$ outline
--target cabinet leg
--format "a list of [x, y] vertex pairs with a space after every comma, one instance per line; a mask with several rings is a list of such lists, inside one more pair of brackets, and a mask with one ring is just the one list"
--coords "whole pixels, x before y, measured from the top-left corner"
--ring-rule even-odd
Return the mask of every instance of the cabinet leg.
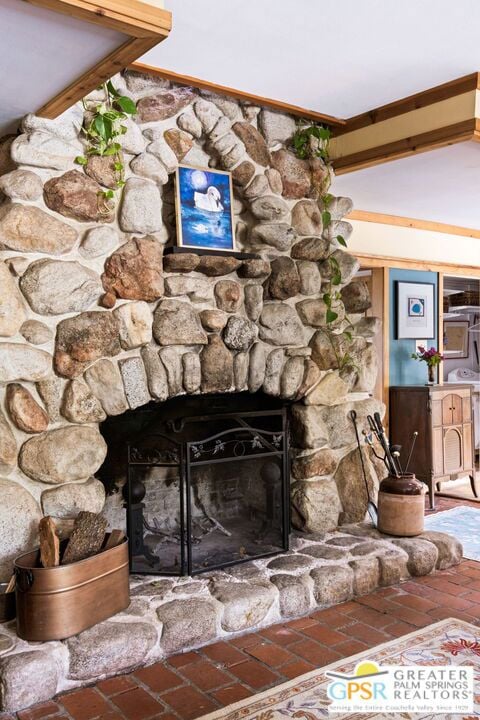
[[428, 487], [429, 497], [429, 502], [430, 510], [434, 510], [435, 508], [435, 485], [433, 481], [433, 480], [429, 483]]
[[472, 491], [475, 498], [478, 498], [479, 496], [476, 486], [475, 481], [475, 477], [474, 475], [470, 475], [469, 477]]

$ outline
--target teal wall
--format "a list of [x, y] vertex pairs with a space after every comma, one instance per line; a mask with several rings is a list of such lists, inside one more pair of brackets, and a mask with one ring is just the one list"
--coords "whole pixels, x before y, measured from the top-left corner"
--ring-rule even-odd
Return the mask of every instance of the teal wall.
[[[395, 338], [396, 330], [396, 281], [435, 283], [435, 328], [438, 336], [438, 318], [437, 298], [438, 276], [436, 272], [419, 271], [399, 269], [390, 269], [389, 275], [390, 293], [390, 376], [390, 385], [426, 384], [427, 380], [427, 364], [412, 360], [410, 356], [416, 350], [416, 339], [403, 339], [399, 340]], [[437, 335], [434, 339], [428, 340], [428, 347], [437, 347], [438, 343]]]

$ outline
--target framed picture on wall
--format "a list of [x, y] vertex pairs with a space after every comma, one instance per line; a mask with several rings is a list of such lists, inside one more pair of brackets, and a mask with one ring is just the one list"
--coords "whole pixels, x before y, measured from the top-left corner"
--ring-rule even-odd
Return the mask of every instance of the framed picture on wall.
[[444, 354], [447, 359], [467, 358], [469, 353], [469, 320], [461, 321], [449, 320], [444, 322]]
[[433, 339], [435, 335], [435, 285], [431, 283], [425, 283], [396, 281], [396, 339]]
[[177, 229], [177, 245], [194, 249], [204, 249], [230, 252], [235, 251], [235, 245], [232, 206], [232, 186], [231, 173], [212, 169], [205, 169], [183, 165], [179, 165], [176, 172], [176, 207]]

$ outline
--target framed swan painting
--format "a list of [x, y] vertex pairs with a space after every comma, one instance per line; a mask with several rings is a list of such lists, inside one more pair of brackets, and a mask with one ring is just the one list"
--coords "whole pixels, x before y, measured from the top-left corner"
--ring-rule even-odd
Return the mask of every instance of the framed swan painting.
[[228, 252], [235, 251], [232, 205], [232, 182], [230, 173], [213, 169], [204, 169], [183, 165], [179, 165], [176, 172], [176, 206], [177, 228], [177, 245], [193, 249], [203, 249]]

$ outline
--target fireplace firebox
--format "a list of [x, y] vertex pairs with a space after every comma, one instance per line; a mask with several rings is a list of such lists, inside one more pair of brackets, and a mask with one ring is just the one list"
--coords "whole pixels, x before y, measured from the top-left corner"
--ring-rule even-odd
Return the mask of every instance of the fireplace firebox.
[[159, 404], [152, 403], [118, 418], [110, 418], [104, 425], [103, 431], [112, 452], [123, 454], [126, 467], [126, 480], [123, 489], [130, 543], [130, 568], [135, 573], [167, 575], [192, 575], [283, 552], [289, 548], [289, 501], [288, 414], [285, 404], [263, 395], [242, 393], [233, 395], [182, 397]]

